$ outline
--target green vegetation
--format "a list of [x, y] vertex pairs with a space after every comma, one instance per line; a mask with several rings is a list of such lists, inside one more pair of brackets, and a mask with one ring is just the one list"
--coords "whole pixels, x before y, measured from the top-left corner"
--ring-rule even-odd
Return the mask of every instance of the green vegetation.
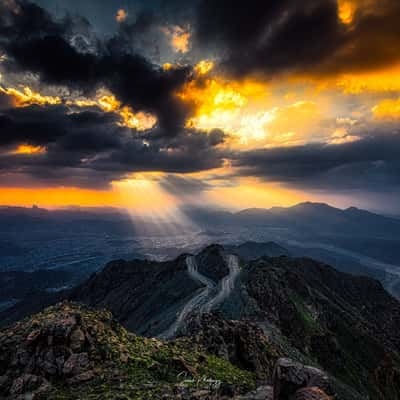
[[321, 328], [317, 320], [311, 313], [303, 300], [300, 296], [294, 294], [290, 296], [290, 300], [295, 307], [306, 329], [310, 333], [317, 333], [321, 331]]

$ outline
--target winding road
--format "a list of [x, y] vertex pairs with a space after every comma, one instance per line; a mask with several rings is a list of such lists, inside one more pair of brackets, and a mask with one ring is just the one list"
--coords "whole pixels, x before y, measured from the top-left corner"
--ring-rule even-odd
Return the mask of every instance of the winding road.
[[158, 336], [159, 338], [166, 339], [173, 337], [189, 315], [195, 311], [199, 313], [209, 312], [218, 305], [228, 298], [235, 286], [235, 282], [236, 278], [240, 272], [238, 257], [230, 254], [227, 258], [229, 274], [222, 278], [220, 285], [216, 286], [214, 281], [203, 275], [198, 271], [198, 267], [194, 256], [188, 256], [186, 259], [187, 271], [192, 279], [199, 282], [204, 285], [204, 288], [198, 290], [194, 296], [188, 301], [177, 315], [176, 319], [172, 325], [165, 331]]
[[236, 278], [240, 272], [238, 257], [233, 255], [228, 255], [228, 262], [229, 274], [224, 277], [221, 282], [221, 288], [215, 297], [210, 300], [207, 304], [202, 307], [202, 312], [209, 312], [216, 306], [220, 304], [228, 298], [235, 286], [235, 282]]

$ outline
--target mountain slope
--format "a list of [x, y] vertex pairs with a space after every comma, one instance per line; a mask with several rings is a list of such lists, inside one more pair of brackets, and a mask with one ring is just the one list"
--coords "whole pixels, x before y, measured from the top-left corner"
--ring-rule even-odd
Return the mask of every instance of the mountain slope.
[[382, 286], [377, 282], [368, 278], [356, 277], [341, 273], [327, 266], [309, 259], [293, 259], [282, 257], [273, 259], [261, 259], [253, 262], [249, 265], [244, 282], [248, 296], [252, 299], [251, 306], [245, 313], [261, 324], [265, 322], [279, 328], [280, 332], [295, 347], [329, 371], [338, 378], [361, 391], [372, 394], [378, 398], [400, 399], [400, 334], [400, 304], [383, 290]]
[[181, 256], [175, 260], [161, 263], [139, 260], [128, 262], [120, 260], [109, 263], [103, 271], [93, 276], [85, 283], [71, 293], [68, 298], [96, 307], [106, 308], [111, 311], [126, 328], [132, 331], [150, 336], [161, 332], [174, 322], [175, 315], [179, 310], [201, 286], [187, 274], [186, 256]]
[[[68, 295], [69, 299], [97, 307], [103, 307], [111, 310], [121, 323], [130, 330], [148, 336], [165, 336], [168, 330], [185, 310], [185, 304], [188, 313], [195, 308], [201, 308], [205, 311], [209, 311], [224, 299], [217, 296], [223, 296], [222, 290], [224, 285], [229, 285], [228, 279], [230, 275], [230, 267], [226, 259], [226, 255], [222, 246], [211, 245], [195, 256], [196, 274], [191, 271], [191, 267], [188, 263], [188, 255], [183, 255], [172, 261], [162, 263], [137, 260], [132, 262], [116, 261], [108, 264], [102, 272], [95, 275], [84, 284], [75, 289]], [[208, 285], [209, 293], [204, 292]]]
[[[190, 304], [199, 294], [210, 289], [208, 295], [212, 296], [212, 290], [189, 274], [184, 264], [185, 257], [181, 257], [168, 267], [175, 277], [174, 284], [165, 287], [165, 265], [152, 266], [158, 271], [156, 279], [144, 277], [140, 281], [124, 280], [110, 291], [106, 302], [96, 303], [95, 294], [105, 285], [109, 286], [120, 273], [120, 267], [108, 266], [104, 272], [97, 275], [88, 286], [79, 287], [72, 295], [73, 300], [86, 302], [93, 306], [110, 307], [121, 322], [142, 320], [139, 302], [133, 302], [130, 293], [135, 293], [135, 299], [147, 299], [149, 287], [158, 300], [151, 303], [145, 300], [147, 318], [154, 323], [143, 332], [152, 335], [160, 333], [159, 327], [169, 325], [187, 305], [191, 304], [190, 311], [196, 314], [218, 309], [226, 318], [251, 320], [263, 328], [269, 338], [282, 353], [303, 361], [315, 362], [343, 381], [365, 394], [370, 393], [378, 399], [389, 398], [400, 399], [400, 387], [393, 384], [400, 376], [399, 362], [400, 344], [400, 304], [383, 290], [379, 283], [371, 279], [344, 274], [311, 259], [286, 257], [264, 258], [249, 262], [239, 261], [240, 268], [230, 284], [229, 294], [211, 308], [203, 307], [210, 297], [203, 298], [203, 303]], [[206, 264], [209, 257], [212, 268], [197, 271], [204, 276], [214, 276], [215, 290], [221, 291], [226, 281], [229, 253], [222, 246], [210, 246], [195, 257]], [[175, 329], [175, 334], [185, 334], [184, 321], [191, 315], [188, 311], [180, 322], [180, 329]], [[128, 301], [131, 316], [119, 312]], [[147, 267], [125, 264], [124, 269], [145, 269]], [[219, 265], [221, 278], [218, 282], [216, 271]], [[130, 287], [125, 293], [124, 286]], [[152, 283], [148, 287], [147, 278]]]
[[368, 278], [354, 276], [339, 272], [324, 264], [307, 258], [275, 257], [265, 257], [250, 261], [241, 259], [222, 246], [214, 245], [206, 248], [197, 255], [183, 255], [172, 261], [162, 263], [136, 260], [131, 262], [117, 261], [108, 264], [104, 270], [73, 291], [61, 294], [71, 300], [81, 302], [93, 307], [110, 309], [119, 322], [131, 331], [148, 336], [170, 337], [191, 334], [187, 323], [194, 316], [217, 311], [226, 319], [249, 321], [261, 328], [277, 354], [289, 357], [301, 362], [321, 367], [363, 395], [379, 400], [387, 399], [400, 400], [400, 303], [389, 295], [378, 282]]

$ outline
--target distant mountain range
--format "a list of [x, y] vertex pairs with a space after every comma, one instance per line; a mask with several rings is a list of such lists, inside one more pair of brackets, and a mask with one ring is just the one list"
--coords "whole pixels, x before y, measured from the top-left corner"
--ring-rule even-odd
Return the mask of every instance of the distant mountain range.
[[259, 226], [280, 227], [282, 228], [287, 227], [293, 230], [304, 230], [303, 234], [310, 235], [314, 234], [321, 235], [325, 233], [340, 235], [359, 235], [365, 237], [372, 237], [393, 238], [400, 234], [400, 222], [398, 219], [380, 215], [353, 207], [343, 209], [335, 208], [323, 203], [317, 203], [305, 202], [294, 206], [285, 208], [281, 207], [275, 207], [268, 209], [256, 208], [246, 209], [235, 213], [212, 211], [214, 210], [188, 210], [189, 216], [190, 214], [197, 223], [202, 224], [243, 225], [255, 227]]
[[[278, 253], [287, 251], [274, 244], [249, 243], [239, 246], [226, 248], [219, 245], [210, 245], [195, 255], [184, 254], [171, 261], [163, 262], [140, 260], [127, 261], [119, 260], [109, 263], [104, 269], [76, 288], [65, 292], [48, 294], [46, 299], [41, 298], [36, 305], [32, 299], [16, 305], [0, 315], [3, 323], [37, 312], [43, 307], [66, 299], [96, 308], [105, 308], [111, 311], [118, 321], [130, 331], [150, 337], [156, 336], [163, 340], [195, 335], [195, 345], [217, 354], [225, 354], [229, 361], [254, 373], [265, 373], [267, 381], [272, 379], [273, 354], [288, 357], [303, 364], [319, 366], [336, 379], [345, 394], [338, 397], [347, 400], [369, 396], [373, 399], [400, 399], [400, 303], [389, 295], [378, 282], [368, 278], [344, 274], [322, 263], [306, 258], [292, 258]], [[227, 344], [235, 329], [240, 329], [240, 335], [247, 335], [239, 323], [241, 320], [255, 325], [268, 345], [267, 359], [255, 361], [255, 353], [247, 354], [248, 363], [238, 358], [232, 346], [240, 346], [238, 342]], [[216, 312], [220, 321], [206, 316]], [[274, 257], [259, 254], [270, 251]], [[251, 251], [259, 252], [253, 258]], [[201, 322], [202, 315], [209, 320]], [[228, 320], [239, 321], [232, 325]]]
[[[319, 236], [325, 232], [341, 235], [351, 234], [356, 235], [387, 238], [392, 238], [400, 234], [400, 222], [398, 218], [385, 216], [352, 207], [342, 210], [323, 203], [304, 202], [291, 207], [274, 207], [269, 209], [255, 208], [247, 209], [237, 212], [220, 211], [206, 208], [183, 208], [183, 211], [199, 225], [240, 225], [261, 226], [265, 225], [277, 227], [289, 227], [293, 229], [308, 229], [309, 233], [316, 232]], [[134, 217], [123, 210], [110, 208], [70, 208], [55, 210], [48, 210], [36, 207], [31, 208], [0, 206], [0, 223], [8, 223], [12, 225], [35, 223], [70, 222], [89, 221], [93, 224], [111, 222], [123, 224], [129, 222], [131, 226], [137, 223], [152, 223], [144, 218]]]

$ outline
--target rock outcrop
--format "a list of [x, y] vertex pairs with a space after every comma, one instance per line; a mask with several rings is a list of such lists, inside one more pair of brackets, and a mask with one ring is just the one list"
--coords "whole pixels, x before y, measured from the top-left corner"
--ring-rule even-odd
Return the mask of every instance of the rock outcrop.
[[254, 372], [258, 380], [271, 380], [275, 363], [281, 354], [268, 339], [257, 325], [248, 321], [243, 321], [227, 320], [220, 314], [212, 313], [214, 314], [203, 314], [199, 316], [192, 316], [188, 322], [185, 334], [189, 336], [191, 343], [208, 352], [224, 358], [240, 368]]
[[226, 396], [232, 397], [255, 388], [255, 376], [250, 372], [241, 370], [222, 358], [194, 349], [188, 349], [178, 343], [167, 343], [130, 334], [114, 320], [109, 311], [96, 311], [77, 304], [65, 302], [48, 309], [7, 329], [0, 332], [0, 398], [13, 400], [40, 399], [96, 399], [100, 400], [120, 398], [135, 399], [203, 399]]
[[274, 400], [281, 400], [310, 399], [320, 400], [329, 399], [328, 394], [334, 395], [334, 391], [330, 383], [330, 379], [326, 373], [316, 368], [303, 365], [286, 358], [282, 358], [277, 361], [275, 367], [273, 380], [274, 396]]

